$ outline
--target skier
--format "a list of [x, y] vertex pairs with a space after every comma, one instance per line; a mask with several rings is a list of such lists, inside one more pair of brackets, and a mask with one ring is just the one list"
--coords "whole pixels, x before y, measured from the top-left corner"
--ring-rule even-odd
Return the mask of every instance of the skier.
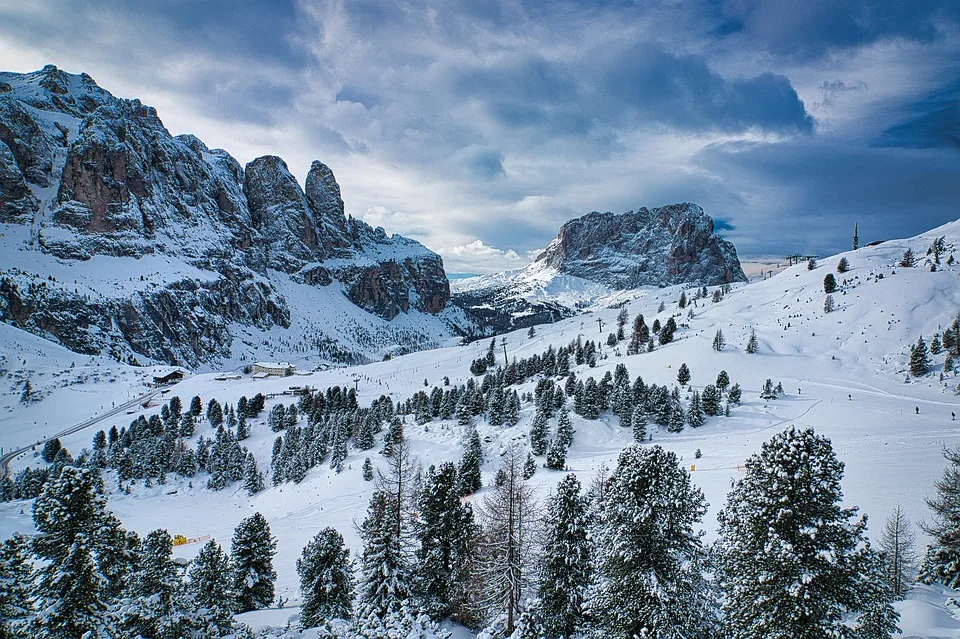
[[919, 407], [917, 406], [915, 406], [915, 411], [918, 416], [919, 413]]

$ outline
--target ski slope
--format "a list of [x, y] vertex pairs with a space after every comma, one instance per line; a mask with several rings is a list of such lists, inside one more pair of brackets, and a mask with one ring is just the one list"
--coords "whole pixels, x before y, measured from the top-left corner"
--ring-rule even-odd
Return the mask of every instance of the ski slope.
[[[596, 298], [586, 314], [538, 328], [531, 338], [524, 329], [497, 337], [497, 356], [525, 357], [584, 338], [597, 340], [602, 352], [596, 368], [575, 367], [578, 377], [601, 377], [621, 363], [648, 383], [675, 384], [678, 366], [685, 362], [692, 372], [691, 388], [702, 390], [723, 368], [743, 389], [743, 405], [731, 407], [731, 416], [709, 418], [704, 426], [675, 434], [653, 429], [653, 442], [678, 452], [711, 506], [702, 524], [708, 541], [716, 537], [716, 517], [745, 459], [759, 450], [761, 444], [786, 425], [810, 426], [830, 438], [847, 471], [843, 483], [846, 504], [859, 506], [870, 518], [870, 536], [876, 538], [887, 514], [899, 502], [914, 523], [927, 516], [924, 500], [944, 467], [942, 447], [960, 445], [960, 425], [950, 414], [960, 412], [959, 379], [952, 374], [939, 381], [943, 354], [934, 357], [934, 372], [905, 383], [909, 345], [947, 327], [960, 309], [960, 264], [943, 265], [931, 272], [924, 252], [936, 236], [945, 236], [949, 254], [960, 247], [960, 221], [925, 234], [845, 253], [851, 269], [842, 275], [833, 270], [840, 256], [822, 259], [813, 271], [804, 262], [763, 281], [737, 285], [716, 304], [705, 297], [681, 312], [676, 305], [682, 289], [691, 297], [692, 287], [650, 288]], [[258, 510], [266, 516], [278, 541], [276, 594], [295, 602], [298, 588], [295, 562], [306, 542], [327, 525], [340, 530], [355, 555], [361, 551], [355, 525], [363, 516], [373, 487], [361, 479], [360, 468], [366, 455], [381, 464], [380, 455], [351, 450], [346, 469], [338, 475], [325, 465], [312, 469], [302, 484], [281, 484], [250, 498], [238, 485], [216, 493], [204, 489], [205, 476], [193, 483], [173, 478], [166, 486], [136, 487], [131, 495], [112, 492], [109, 505], [127, 526], [144, 534], [157, 527], [188, 536], [209, 535], [228, 548], [235, 524]], [[0, 444], [7, 449], [35, 441], [142, 392], [153, 370], [135, 369], [101, 359], [76, 355], [41, 339], [0, 324], [4, 386], [0, 384]], [[194, 395], [229, 403], [260, 392], [269, 396], [263, 416], [252, 423], [252, 437], [244, 442], [266, 471], [275, 435], [264, 422], [275, 402], [292, 403], [296, 397], [282, 394], [292, 386], [356, 386], [362, 406], [384, 393], [400, 401], [448, 376], [454, 385], [468, 380], [470, 361], [486, 353], [489, 339], [471, 344], [420, 352], [387, 361], [287, 378], [216, 380], [213, 373], [191, 375], [162, 398], [178, 395], [186, 402]], [[606, 413], [598, 421], [586, 421], [571, 413], [576, 431], [568, 459], [569, 470], [588, 483], [602, 465], [613, 467], [620, 450], [631, 442], [631, 432], [619, 428], [616, 418]], [[912, 598], [899, 604], [905, 637], [960, 637], [960, 612], [944, 604], [951, 592], [919, 586]], [[648, 324], [674, 314], [680, 326], [675, 342], [648, 353], [626, 356], [626, 341], [613, 348], [606, 346], [606, 334], [615, 329], [618, 310], [609, 306], [625, 303], [631, 317], [642, 312]], [[460, 458], [463, 430], [453, 421], [435, 421], [425, 425], [405, 424], [413, 454], [426, 466]], [[520, 423], [514, 428], [477, 424], [485, 451], [484, 484], [491, 483], [501, 449], [512, 441], [524, 442], [534, 414], [533, 404], [524, 404]], [[0, 536], [32, 531], [29, 503], [0, 504]], [[63, 438], [63, 444], [75, 454], [88, 445], [95, 431], [159, 411], [154, 407], [117, 417]], [[37, 369], [42, 401], [20, 404], [16, 370]], [[823, 277], [830, 271], [837, 277], [836, 311], [824, 313]], [[531, 481], [544, 498], [563, 474], [540, 468]], [[786, 396], [773, 402], [758, 398], [766, 378], [782, 383]], [[761, 347], [756, 355], [743, 352], [751, 330], [755, 330]], [[912, 269], [897, 264], [908, 246], [919, 259]], [[718, 328], [728, 341], [723, 352], [712, 351], [711, 344]], [[176, 554], [190, 558], [200, 546], [178, 547]], [[28, 453], [13, 462], [14, 469], [37, 460]], [[209, 425], [201, 421], [196, 434], [212, 435]], [[535, 380], [516, 389], [522, 393], [533, 390]], [[284, 621], [294, 610], [275, 611]]]

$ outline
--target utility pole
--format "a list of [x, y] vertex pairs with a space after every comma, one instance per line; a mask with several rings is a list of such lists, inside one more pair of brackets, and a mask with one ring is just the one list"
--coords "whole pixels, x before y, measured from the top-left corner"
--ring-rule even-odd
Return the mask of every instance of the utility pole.
[[359, 379], [360, 378], [354, 378], [355, 387], [355, 391], [358, 391]]
[[507, 354], [506, 345], [506, 341], [503, 337], [501, 342], [504, 354], [505, 368], [509, 366], [508, 358]]
[[602, 329], [603, 323], [602, 319], [598, 317], [597, 319], [599, 331], [602, 336]]

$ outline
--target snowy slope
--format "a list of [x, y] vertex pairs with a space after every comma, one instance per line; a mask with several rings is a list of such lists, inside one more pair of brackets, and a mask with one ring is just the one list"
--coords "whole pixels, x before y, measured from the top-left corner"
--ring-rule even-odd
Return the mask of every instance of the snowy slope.
[[[627, 356], [623, 347], [602, 347], [597, 368], [576, 367], [577, 376], [598, 378], [621, 362], [648, 383], [673, 384], [680, 363], [689, 364], [693, 388], [702, 389], [723, 369], [744, 389], [742, 406], [733, 406], [730, 417], [709, 418], [705, 426], [673, 434], [654, 429], [653, 441], [679, 453], [711, 505], [702, 525], [708, 540], [716, 537], [716, 516], [745, 459], [785, 425], [811, 426], [829, 437], [846, 468], [843, 486], [846, 501], [870, 515], [870, 535], [875, 538], [884, 518], [898, 501], [913, 522], [926, 517], [925, 499], [943, 468], [942, 447], [960, 445], [960, 428], [950, 412], [960, 412], [957, 377], [938, 378], [944, 355], [936, 356], [933, 374], [905, 384], [908, 345], [948, 326], [960, 308], [960, 264], [945, 265], [930, 273], [925, 251], [935, 237], [945, 235], [948, 255], [960, 252], [960, 221], [919, 236], [845, 253], [851, 269], [842, 276], [833, 270], [840, 256], [823, 259], [812, 272], [803, 263], [762, 282], [734, 285], [720, 302], [698, 299], [690, 316], [676, 307], [682, 286], [597, 294], [582, 315], [538, 327], [532, 338], [522, 329], [503, 335], [509, 357], [528, 357], [552, 346], [565, 346], [580, 335], [604, 344], [623, 302], [632, 316], [643, 312], [648, 324], [674, 314], [681, 325], [676, 341], [649, 353]], [[249, 498], [237, 485], [217, 494], [183, 481], [111, 495], [110, 506], [127, 525], [143, 533], [158, 527], [185, 534], [208, 534], [227, 546], [235, 524], [257, 510], [265, 514], [278, 541], [278, 595], [297, 598], [296, 560], [307, 541], [326, 525], [338, 528], [356, 554], [360, 546], [353, 523], [363, 515], [372, 488], [359, 477], [365, 453], [352, 450], [344, 473], [336, 474], [325, 465], [312, 470], [300, 485], [284, 484]], [[449, 376], [454, 385], [470, 378], [469, 363], [486, 352], [489, 339], [471, 344], [415, 353], [368, 365], [317, 372], [305, 377], [216, 381], [214, 373], [193, 375], [170, 390], [187, 401], [195, 394], [229, 403], [258, 392], [268, 394], [267, 410], [276, 402], [292, 403], [295, 397], [281, 395], [291, 386], [357, 385], [362, 405], [387, 392], [398, 401]], [[137, 393], [136, 369], [113, 364], [116, 383], [85, 382], [71, 387], [70, 396], [55, 396], [25, 407], [15, 404], [16, 383], [2, 392], [9, 411], [0, 416], [0, 443], [7, 447], [24, 442], [23, 425], [35, 421], [78, 421], [128, 393]], [[616, 419], [605, 413], [597, 422], [573, 416], [576, 433], [568, 459], [569, 468], [587, 482], [601, 465], [614, 466], [619, 451], [631, 441], [631, 434], [619, 428]], [[899, 605], [906, 637], [956, 637], [960, 623], [944, 603], [950, 593], [918, 588], [914, 597]], [[415, 455], [426, 465], [460, 458], [463, 432], [454, 422], [434, 421], [423, 426], [405, 425]], [[514, 429], [478, 424], [485, 448], [484, 483], [490, 483], [503, 445], [525, 440], [535, 409], [524, 403], [521, 422]], [[69, 360], [64, 351], [41, 340], [0, 333], [4, 346], [24, 353], [29, 360], [49, 358], [49, 376]], [[0, 536], [32, 529], [28, 506], [0, 503]], [[251, 438], [243, 442], [267, 469], [274, 435], [261, 419], [254, 423]], [[95, 429], [125, 424], [137, 415], [125, 415], [63, 439], [72, 452], [88, 445]], [[823, 277], [832, 271], [841, 283], [834, 312], [824, 313]], [[773, 402], [759, 399], [759, 390], [767, 377], [782, 383], [787, 395]], [[562, 474], [540, 469], [531, 480], [543, 497]], [[921, 259], [913, 269], [896, 265], [907, 246]], [[758, 354], [747, 355], [743, 347], [752, 328], [761, 342]], [[729, 345], [720, 353], [710, 349], [716, 330], [722, 330]], [[36, 461], [29, 454], [15, 461], [15, 468]], [[198, 547], [186, 546], [176, 552], [190, 557]], [[14, 371], [16, 357], [7, 356], [6, 370]], [[210, 434], [209, 426], [201, 422], [198, 434]], [[532, 381], [517, 390], [533, 391]]]

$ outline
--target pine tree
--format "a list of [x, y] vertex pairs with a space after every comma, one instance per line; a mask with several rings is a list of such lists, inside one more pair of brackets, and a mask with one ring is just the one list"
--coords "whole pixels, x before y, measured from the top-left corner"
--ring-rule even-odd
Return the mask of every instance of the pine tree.
[[701, 401], [701, 396], [698, 391], [694, 391], [692, 396], [687, 414], [687, 420], [691, 427], [696, 428], [702, 425], [705, 421], [705, 417], [703, 407]]
[[464, 453], [460, 460], [458, 473], [459, 479], [459, 491], [461, 496], [466, 496], [474, 493], [482, 487], [481, 476], [481, 466], [483, 459], [483, 452], [479, 434], [474, 426], [469, 426]]
[[365, 459], [362, 468], [362, 476], [365, 481], [372, 481], [374, 478], [374, 474], [372, 462], [369, 457]]
[[841, 257], [838, 263], [836, 268], [837, 272], [842, 274], [849, 271], [849, 264], [846, 257]]
[[647, 421], [645, 413], [642, 406], [638, 404], [634, 409], [631, 422], [634, 442], [641, 443], [646, 441], [647, 437]]
[[435, 470], [431, 467], [419, 500], [419, 518], [416, 528], [418, 544], [416, 560], [416, 589], [424, 605], [425, 610], [434, 618], [439, 620], [462, 612], [467, 593], [472, 548], [478, 531], [470, 504], [460, 499], [456, 466], [451, 463], [445, 463]]
[[389, 614], [400, 611], [402, 601], [410, 597], [413, 593], [412, 580], [403, 550], [402, 540], [394, 523], [402, 506], [384, 493], [377, 490], [371, 499], [365, 519], [360, 528], [360, 535], [364, 545], [360, 565], [360, 577], [358, 587], [359, 610], [357, 615], [362, 619], [381, 620]]
[[726, 344], [724, 336], [722, 330], [718, 329], [715, 334], [713, 339], [712, 346], [713, 350], [718, 351], [718, 352], [723, 350]]
[[920, 580], [926, 583], [940, 583], [951, 588], [960, 588], [960, 447], [952, 449], [944, 449], [943, 454], [949, 464], [936, 484], [937, 496], [926, 501], [933, 514], [933, 521], [922, 526], [923, 530], [933, 538], [928, 548], [921, 567]]
[[682, 386], [688, 384], [691, 379], [691, 375], [686, 363], [682, 363], [678, 371], [677, 378], [678, 383]]
[[759, 347], [757, 338], [754, 330], [752, 330], [746, 347], [746, 352], [749, 354], [754, 354], [758, 352]]
[[539, 456], [545, 454], [549, 445], [549, 425], [545, 413], [538, 411], [534, 419], [529, 435], [531, 448], [534, 454]]
[[915, 345], [911, 347], [910, 354], [909, 368], [912, 375], [916, 377], [920, 377], [926, 375], [930, 369], [930, 364], [927, 347], [921, 335]]
[[712, 384], [705, 387], [701, 396], [702, 406], [703, 412], [709, 416], [715, 416], [719, 415], [721, 411], [720, 404], [720, 394], [716, 387]]
[[720, 513], [719, 572], [726, 595], [725, 607], [728, 636], [734, 639], [786, 638], [809, 639], [848, 635], [845, 622], [850, 615], [858, 615], [856, 636], [890, 636], [871, 634], [897, 616], [891, 605], [892, 596], [875, 569], [879, 558], [865, 538], [865, 518], [854, 519], [858, 510], [840, 508], [843, 465], [836, 457], [828, 439], [815, 435], [812, 429], [799, 430], [791, 427], [764, 443], [760, 453], [746, 460], [746, 473], [729, 494], [725, 509]]
[[911, 249], [907, 248], [904, 253], [899, 264], [902, 267], [912, 267], [914, 264], [914, 257]]
[[343, 537], [334, 529], [329, 527], [322, 530], [307, 544], [296, 564], [303, 596], [301, 608], [301, 627], [312, 628], [334, 619], [351, 619], [353, 612], [353, 574], [349, 549], [345, 548]]
[[203, 406], [201, 398], [198, 396], [194, 396], [191, 401], [189, 412], [191, 413], [194, 418], [196, 418], [200, 416], [203, 410]]
[[720, 393], [724, 393], [729, 385], [730, 381], [729, 376], [725, 370], [721, 370], [718, 374], [716, 382], [716, 387]]
[[591, 544], [588, 531], [587, 499], [581, 494], [581, 485], [574, 474], [570, 474], [558, 483], [556, 491], [548, 501], [545, 522], [545, 535], [538, 590], [539, 603], [538, 610], [543, 628], [548, 636], [571, 637], [582, 627], [584, 619], [584, 595], [591, 578]]
[[245, 462], [243, 474], [243, 482], [244, 488], [251, 496], [261, 491], [265, 488], [264, 476], [258, 467], [256, 460], [252, 453], [248, 453]]
[[174, 563], [172, 555], [173, 541], [167, 530], [154, 530], [145, 537], [143, 548], [143, 558], [140, 569], [134, 577], [132, 590], [122, 603], [121, 610], [122, 624], [126, 633], [138, 637], [155, 637], [159, 639], [178, 639], [195, 636], [195, 632], [207, 630], [207, 620], [199, 613], [197, 604], [190, 590], [185, 589], [179, 566]]
[[523, 479], [528, 480], [534, 476], [536, 472], [537, 468], [536, 460], [533, 456], [532, 453], [528, 453], [526, 460], [524, 464], [523, 473]]
[[712, 598], [702, 572], [706, 558], [698, 533], [694, 529], [706, 511], [706, 503], [700, 490], [692, 485], [688, 474], [680, 466], [675, 454], [657, 446], [645, 447], [634, 444], [620, 454], [617, 469], [606, 484], [606, 493], [600, 504], [592, 536], [596, 544], [596, 556], [592, 563], [597, 574], [584, 599], [589, 602], [590, 615], [603, 636], [657, 638], [710, 637], [715, 626]]
[[232, 619], [232, 597], [230, 592], [231, 578], [229, 557], [215, 540], [210, 540], [201, 549], [197, 556], [191, 563], [189, 569], [190, 589], [198, 606], [208, 611], [210, 618], [224, 635], [230, 630]]
[[208, 403], [206, 415], [211, 427], [217, 429], [223, 422], [224, 416], [221, 404], [215, 399], [211, 399], [209, 403]]
[[835, 303], [834, 299], [832, 295], [826, 295], [824, 301], [823, 309], [825, 313], [829, 313], [835, 310]]
[[232, 592], [235, 599], [234, 609], [238, 612], [245, 612], [262, 608], [271, 604], [274, 599], [274, 584], [277, 576], [273, 568], [273, 557], [276, 552], [277, 540], [272, 536], [269, 525], [261, 513], [257, 512], [239, 523], [233, 535], [230, 555], [232, 579]]
[[[546, 467], [552, 470], [564, 470], [566, 467], [566, 456], [568, 448], [558, 436], [550, 444], [547, 454], [545, 463]], [[525, 479], [529, 479], [525, 472]]]
[[832, 273], [828, 273], [824, 278], [823, 282], [824, 294], [830, 294], [835, 292], [837, 287], [836, 279]]
[[884, 568], [884, 575], [896, 599], [903, 599], [909, 590], [916, 576], [917, 563], [916, 546], [916, 538], [909, 520], [898, 503], [885, 521], [878, 545], [883, 554]]
[[33, 615], [33, 605], [30, 598], [29, 584], [33, 581], [32, 568], [28, 560], [29, 540], [18, 533], [0, 544], [0, 639], [15, 639], [24, 635], [26, 621]]
[[96, 541], [98, 569], [106, 580], [105, 600], [113, 601], [119, 598], [130, 588], [134, 574], [140, 569], [142, 542], [136, 532], [124, 530], [119, 519], [111, 513], [106, 513], [93, 536]]
[[38, 613], [31, 621], [28, 636], [39, 639], [100, 639], [114, 636], [113, 624], [108, 614], [108, 603], [102, 597], [106, 585], [95, 564], [90, 535], [84, 531], [74, 535], [71, 543], [63, 551], [59, 560], [43, 569], [36, 590], [36, 606]]
[[42, 450], [41, 457], [47, 463], [53, 463], [57, 455], [62, 450], [62, 444], [59, 438], [53, 438], [46, 441]]
[[855, 227], [853, 237], [853, 250], [857, 250], [859, 247], [859, 245], [858, 224], [855, 223]]
[[555, 441], [566, 450], [572, 445], [573, 441], [574, 431], [572, 422], [567, 411], [565, 409], [558, 412], [558, 427]]
[[728, 393], [728, 404], [740, 404], [742, 396], [742, 391], [739, 383], [734, 383], [731, 387]]
[[667, 430], [670, 432], [677, 433], [682, 431], [686, 422], [687, 417], [682, 407], [677, 403], [671, 407], [669, 420], [667, 426]]

